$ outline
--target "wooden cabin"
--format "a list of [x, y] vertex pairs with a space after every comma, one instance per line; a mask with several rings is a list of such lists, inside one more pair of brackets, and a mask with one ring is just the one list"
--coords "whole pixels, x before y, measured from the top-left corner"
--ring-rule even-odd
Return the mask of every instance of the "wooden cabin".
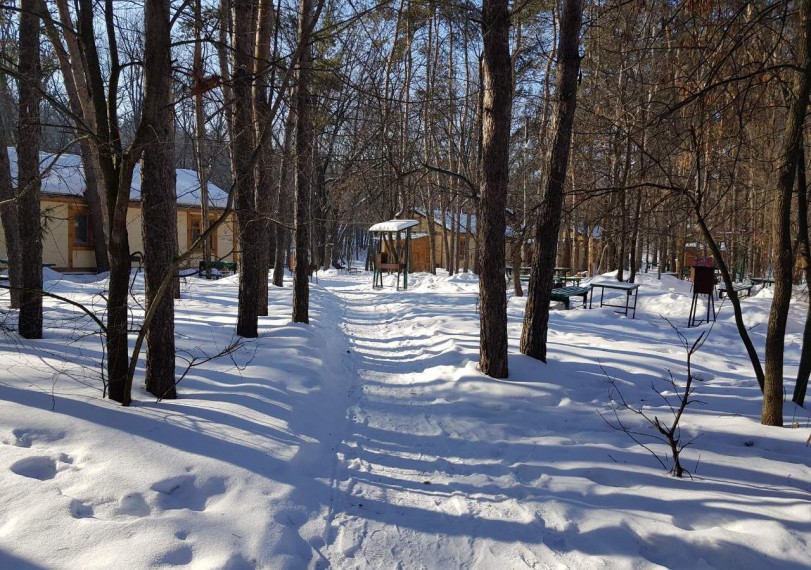
[[[91, 272], [96, 270], [95, 257], [88, 204], [84, 196], [85, 188], [83, 171], [80, 156], [65, 154], [57, 156], [45, 153], [40, 153], [43, 175], [41, 195], [41, 212], [43, 228], [43, 263], [53, 265], [54, 269], [62, 271]], [[177, 169], [177, 222], [179, 251], [184, 251], [200, 235], [202, 223], [200, 189], [196, 171]], [[127, 213], [127, 224], [130, 252], [143, 251], [140, 193], [140, 169], [136, 166]], [[237, 261], [235, 251], [236, 220], [233, 212], [226, 223], [220, 226], [210, 241], [212, 258], [225, 261]], [[214, 220], [223, 210], [227, 196], [225, 191], [209, 182], [210, 219]], [[16, 179], [16, 150], [10, 147], [8, 151], [12, 173], [12, 179]], [[187, 267], [197, 267], [202, 258], [202, 250], [187, 261]], [[0, 257], [6, 258], [5, 236], [0, 230]]]
[[[456, 252], [457, 261], [456, 265], [460, 268], [464, 265], [465, 250], [467, 249], [470, 269], [475, 268], [476, 252], [476, 216], [471, 214], [470, 229], [470, 236], [467, 232], [467, 214], [463, 213], [457, 225], [450, 214], [444, 214], [440, 210], [436, 210], [430, 220], [423, 209], [415, 208], [412, 217], [420, 223], [413, 228], [411, 241], [412, 247], [412, 263], [413, 271], [426, 272], [430, 270], [429, 223], [433, 223], [435, 232], [434, 253], [437, 265], [442, 266], [445, 258], [446, 246], [443, 230], [447, 232], [450, 241], [452, 232], [456, 230], [457, 244]], [[449, 243], [447, 249], [452, 249]]]

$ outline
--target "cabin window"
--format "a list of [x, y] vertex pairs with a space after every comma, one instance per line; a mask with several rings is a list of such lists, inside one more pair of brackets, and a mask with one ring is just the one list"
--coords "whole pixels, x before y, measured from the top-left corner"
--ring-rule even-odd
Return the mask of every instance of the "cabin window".
[[87, 210], [78, 210], [74, 212], [73, 219], [73, 244], [79, 246], [93, 246], [93, 238], [90, 214]]
[[[199, 238], [202, 233], [202, 217], [198, 216], [192, 215], [189, 222], [189, 240], [188, 245], [190, 246]], [[208, 241], [210, 250], [214, 253], [216, 250], [215, 239], [216, 233], [216, 229], [209, 237]]]

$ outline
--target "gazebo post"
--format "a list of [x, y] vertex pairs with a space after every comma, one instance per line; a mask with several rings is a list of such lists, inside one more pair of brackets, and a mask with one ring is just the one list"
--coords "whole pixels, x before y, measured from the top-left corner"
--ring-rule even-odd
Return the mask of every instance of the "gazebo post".
[[[372, 250], [372, 257], [371, 261], [373, 270], [373, 289], [377, 287], [378, 268], [376, 263], [376, 259], [377, 255], [374, 250], [376, 249], [379, 254], [382, 250], [382, 237], [378, 237], [376, 240], [376, 247], [369, 248]], [[373, 232], [369, 232], [370, 236], [370, 241], [375, 239], [373, 236]], [[381, 286], [382, 284], [382, 271], [381, 273]]]
[[404, 250], [405, 250], [404, 271], [404, 290], [407, 290], [407, 285], [409, 268], [410, 258], [410, 250], [411, 230], [410, 226], [406, 231], [406, 238]]

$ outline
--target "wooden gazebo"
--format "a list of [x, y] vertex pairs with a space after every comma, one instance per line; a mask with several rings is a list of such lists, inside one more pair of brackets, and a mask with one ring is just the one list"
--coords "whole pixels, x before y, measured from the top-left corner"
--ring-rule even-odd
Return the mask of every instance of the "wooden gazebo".
[[403, 276], [403, 289], [407, 289], [407, 283], [411, 260], [411, 229], [420, 223], [416, 220], [403, 220], [396, 219], [375, 224], [368, 229], [371, 236], [371, 250], [374, 254], [373, 281], [373, 288], [383, 288], [383, 272], [397, 272], [397, 290], [400, 288], [400, 276]]

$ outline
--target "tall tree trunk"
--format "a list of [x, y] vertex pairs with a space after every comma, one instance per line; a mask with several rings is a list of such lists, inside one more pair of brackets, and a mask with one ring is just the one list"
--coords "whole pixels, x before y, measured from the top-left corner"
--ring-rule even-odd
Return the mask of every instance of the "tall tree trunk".
[[628, 281], [631, 283], [635, 282], [638, 264], [637, 262], [639, 255], [638, 251], [640, 239], [639, 237], [640, 233], [642, 196], [642, 190], [637, 190], [633, 215], [630, 242], [630, 273]]
[[467, 206], [468, 211], [466, 215], [464, 247], [463, 256], [463, 269], [464, 273], [468, 273], [470, 268], [469, 266], [470, 258], [470, 245], [473, 239], [473, 235], [471, 231], [471, 225], [472, 215], [469, 210], [469, 206]]
[[[74, 120], [74, 125], [78, 135], [85, 183], [85, 198], [88, 203], [96, 267], [97, 272], [103, 272], [108, 270], [106, 225], [107, 217], [105, 197], [101, 190], [98, 153], [87, 135], [95, 134], [95, 122], [93, 115], [76, 35], [72, 28], [69, 9], [65, 0], [58, 0], [57, 4], [62, 21], [61, 25], [65, 30], [64, 35], [67, 50], [52, 17], [45, 17], [43, 21], [46, 33], [52, 45], [60, 67], [71, 112], [79, 121]], [[39, 0], [43, 15], [48, 12], [44, 0]], [[72, 267], [72, 260], [68, 260], [68, 265]]]
[[255, 149], [252, 96], [254, 31], [251, 27], [254, 3], [250, 0], [232, 0], [233, 49], [234, 53], [232, 78], [233, 92], [232, 160], [235, 185], [241, 261], [238, 300], [237, 335], [248, 338], [256, 338], [258, 334], [258, 311], [257, 300], [260, 290], [260, 248], [268, 246], [259, 242], [261, 233], [256, 209], [255, 190], [255, 170], [251, 158]]
[[[201, 208], [201, 220], [200, 233], [205, 232], [209, 226], [209, 202], [208, 189], [209, 173], [206, 137], [206, 125], [203, 90], [199, 89], [194, 95], [195, 127], [196, 146], [195, 150], [198, 180], [200, 186]], [[202, 0], [194, 0], [194, 27], [195, 41], [193, 57], [193, 76], [202, 78], [205, 72], [202, 55], [202, 30], [204, 24], [202, 14]], [[206, 264], [205, 275], [207, 279], [211, 279], [211, 268], [208, 264], [211, 260], [211, 249], [209, 240], [204, 240], [203, 245], [202, 258]]]
[[484, 41], [483, 74], [484, 94], [482, 124], [482, 173], [478, 231], [481, 245], [479, 250], [480, 294], [480, 370], [486, 375], [497, 378], [506, 378], [508, 374], [508, 359], [506, 293], [504, 282], [506, 213], [509, 172], [509, 147], [512, 104], [512, 86], [511, 59], [509, 45], [510, 14], [507, 0], [484, 0], [482, 11], [482, 29]]
[[[423, 131], [423, 159], [426, 164], [431, 163], [431, 142], [432, 138], [431, 107], [430, 102], [433, 95], [434, 70], [431, 57], [426, 57], [425, 86], [425, 102], [422, 109]], [[429, 272], [435, 275], [438, 264], [436, 256], [436, 247], [437, 241], [434, 211], [434, 192], [431, 176], [427, 176], [423, 179], [426, 185], [425, 202], [425, 216], [427, 232]], [[434, 49], [433, 25], [432, 21], [434, 16], [435, 6], [431, 6], [426, 24], [427, 34], [426, 54], [432, 54]]]
[[286, 264], [285, 255], [289, 241], [289, 230], [280, 220], [286, 221], [290, 218], [289, 203], [293, 155], [292, 150], [296, 120], [296, 113], [292, 108], [286, 118], [283, 151], [281, 161], [278, 188], [274, 212], [276, 219], [280, 221], [275, 224], [276, 239], [275, 244], [274, 261], [273, 284], [279, 287], [283, 287], [284, 268]]
[[[131, 268], [126, 221], [126, 204], [128, 200], [133, 166], [131, 160], [116, 163], [113, 158], [120, 153], [121, 147], [114, 118], [108, 114], [116, 108], [108, 106], [95, 37], [93, 0], [78, 0], [78, 20], [81, 49], [98, 140], [98, 152], [100, 171], [103, 177], [107, 201], [108, 237], [108, 258], [110, 269], [107, 303], [107, 385], [109, 397], [127, 406], [132, 399], [127, 390], [128, 360], [128, 313], [127, 302], [130, 266]], [[114, 65], [118, 68], [117, 55], [113, 48], [111, 55]], [[112, 9], [111, 4], [105, 4], [105, 13]], [[129, 180], [122, 180], [127, 174], [129, 168]]]
[[[136, 139], [126, 152], [122, 149], [117, 116], [117, 102], [108, 100], [105, 93], [117, 94], [118, 80], [122, 67], [119, 62], [115, 36], [113, 6], [112, 0], [104, 0], [104, 14], [108, 38], [109, 81], [106, 90], [96, 44], [94, 9], [92, 0], [78, 0], [77, 12], [82, 58], [96, 132], [93, 138], [98, 155], [99, 167], [106, 195], [108, 230], [108, 259], [111, 266], [107, 302], [106, 344], [107, 354], [107, 386], [109, 397], [125, 405], [131, 403], [130, 386], [128, 382], [129, 363], [128, 350], [128, 309], [127, 305], [130, 270], [131, 266], [127, 230], [127, 211], [134, 167], [140, 156], [140, 146]], [[137, 139], [144, 135], [141, 131], [135, 134]]]
[[268, 316], [268, 305], [269, 301], [268, 276], [270, 266], [271, 248], [271, 236], [270, 218], [272, 214], [273, 203], [272, 160], [269, 144], [264, 144], [260, 151], [262, 155], [257, 165], [256, 188], [257, 232], [258, 250], [258, 267], [257, 272], [261, 275], [258, 279], [258, 289], [256, 301], [258, 316]]
[[41, 178], [39, 160], [39, 149], [41, 140], [40, 109], [41, 94], [40, 37], [39, 0], [22, 0], [19, 29], [19, 113], [17, 150], [18, 166], [17, 214], [19, 218], [19, 234], [20, 250], [25, 253], [25, 261], [21, 268], [21, 283], [22, 287], [18, 329], [21, 336], [30, 339], [42, 338], [43, 327], [42, 304], [42, 250], [40, 208]]
[[535, 244], [520, 348], [521, 352], [542, 361], [546, 362], [549, 311], [563, 195], [569, 156], [576, 105], [577, 83], [580, 62], [579, 51], [579, 37], [582, 19], [583, 0], [566, 0], [562, 13], [558, 57], [554, 142], [551, 151], [546, 191], [539, 212], [535, 235]]
[[783, 426], [783, 358], [786, 326], [792, 290], [793, 253], [791, 239], [791, 203], [797, 165], [801, 157], [802, 134], [811, 83], [811, 0], [801, 0], [797, 46], [802, 46], [799, 53], [801, 72], [795, 82], [795, 99], [791, 105], [787, 121], [783, 150], [784, 161], [779, 171], [775, 209], [777, 213], [776, 259], [774, 265], [774, 296], [769, 316], [765, 352], [764, 373], [765, 377], [764, 396], [761, 422], [765, 425]]
[[449, 231], [449, 223], [452, 218], [450, 204], [444, 200], [444, 193], [440, 197], [440, 220], [442, 232], [442, 264], [445, 270], [450, 274], [452, 270]]
[[[13, 187], [10, 168], [10, 163], [6, 146], [4, 139], [0, 148], [0, 217], [2, 221], [8, 260], [9, 285], [13, 288], [10, 291], [10, 307], [19, 310], [21, 301], [21, 293], [20, 289], [21, 285], [22, 258], [19, 237], [20, 218], [17, 214], [16, 192]], [[3, 125], [4, 117], [0, 113], [0, 133], [5, 134], [7, 128]]]
[[267, 316], [269, 299], [268, 294], [268, 275], [271, 253], [271, 219], [275, 186], [272, 181], [272, 160], [270, 145], [262, 135], [262, 130], [270, 127], [269, 121], [270, 93], [274, 85], [269, 85], [266, 78], [270, 60], [271, 38], [271, 24], [273, 20], [273, 8], [270, 0], [260, 0], [255, 11], [255, 45], [253, 74], [255, 75], [253, 103], [254, 109], [255, 139], [261, 146], [257, 169], [255, 197], [258, 217], [257, 239], [258, 245], [257, 272], [260, 276], [258, 280], [257, 311], [259, 316]]
[[311, 260], [313, 264], [320, 268], [327, 269], [328, 265], [326, 258], [326, 225], [325, 221], [327, 206], [326, 183], [326, 163], [328, 157], [321, 156], [320, 152], [314, 152], [313, 160], [314, 166], [314, 178], [312, 182], [311, 209], [312, 214], [311, 233], [313, 243]]
[[167, 294], [156, 296], [160, 285], [172, 271], [172, 264], [178, 249], [177, 232], [176, 175], [174, 165], [174, 134], [170, 23], [170, 0], [147, 0], [145, 7], [145, 91], [142, 126], [147, 134], [144, 143], [142, 173], [142, 232], [144, 244], [146, 305], [147, 310], [156, 303], [155, 314], [146, 334], [147, 349], [146, 362], [146, 389], [157, 397], [175, 399], [174, 296]]
[[[798, 209], [798, 253], [803, 262], [806, 283], [806, 287], [811, 287], [811, 253], [808, 218], [808, 194], [805, 163], [804, 149], [801, 145], [801, 154], [798, 163], [797, 182], [796, 186]], [[811, 302], [807, 304], [806, 318], [803, 335], [803, 343], [795, 388], [792, 399], [798, 405], [803, 406], [809, 379], [811, 375]]]
[[313, 60], [310, 36], [312, 28], [313, 8], [313, 0], [301, 0], [298, 28], [299, 41], [303, 48], [300, 55], [297, 82], [296, 103], [297, 123], [296, 156], [295, 213], [295, 261], [293, 305], [292, 318], [294, 322], [309, 323], [309, 264], [308, 254], [310, 250], [310, 205], [313, 177], [313, 153], [314, 131], [312, 113], [313, 102], [310, 87]]

